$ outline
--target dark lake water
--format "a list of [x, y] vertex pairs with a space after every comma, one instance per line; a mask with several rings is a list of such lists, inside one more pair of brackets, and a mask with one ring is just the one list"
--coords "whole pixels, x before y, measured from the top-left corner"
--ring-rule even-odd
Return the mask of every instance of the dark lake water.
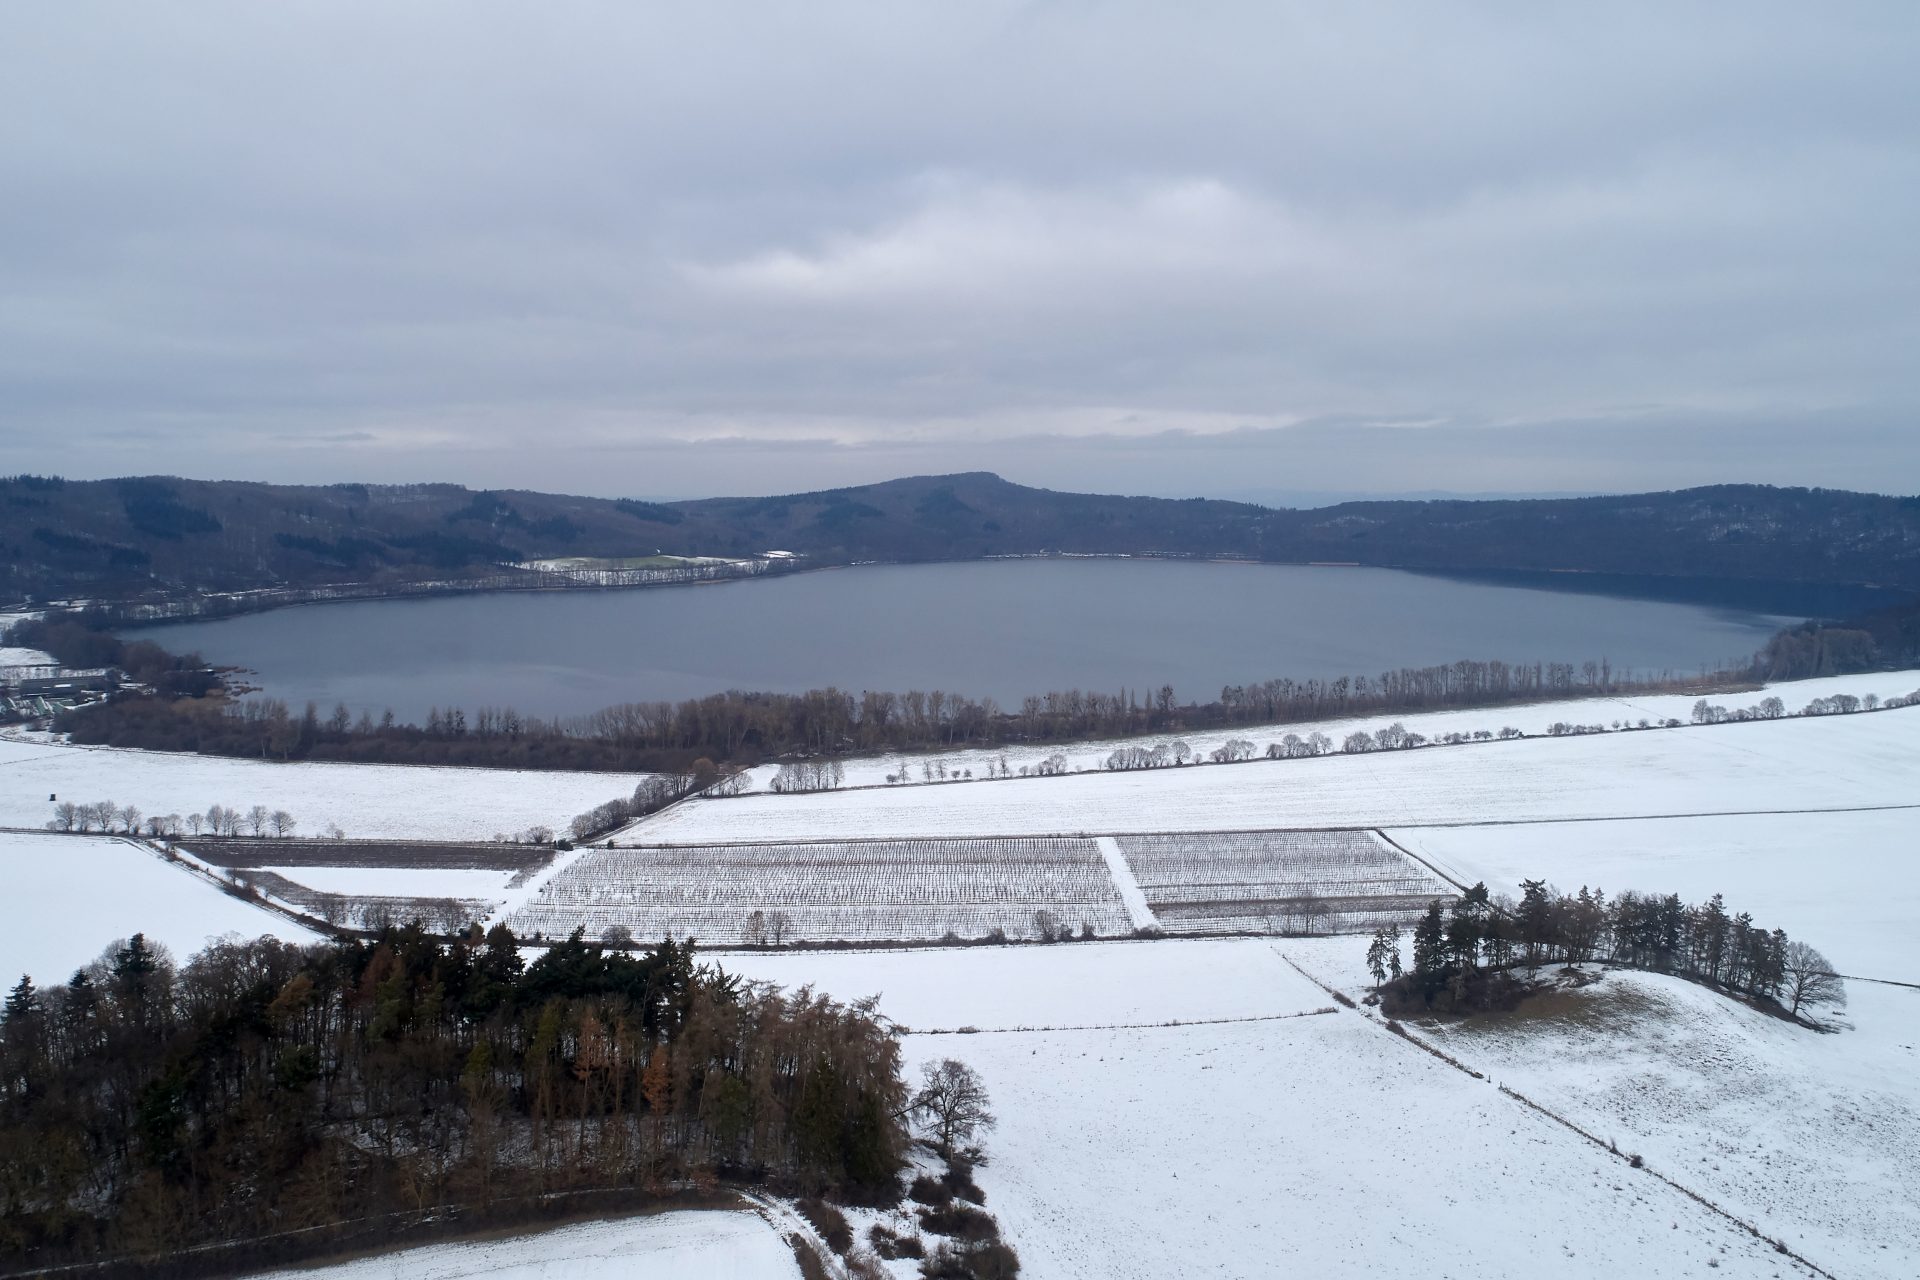
[[252, 669], [266, 691], [297, 705], [309, 700], [422, 720], [430, 707], [512, 706], [542, 717], [580, 713], [622, 701], [687, 698], [730, 689], [796, 691], [833, 685], [852, 691], [942, 689], [1016, 706], [1024, 695], [1058, 689], [1149, 690], [1170, 683], [1181, 699], [1213, 700], [1222, 686], [1280, 677], [1331, 677], [1469, 659], [1529, 662], [1609, 660], [1616, 669], [1695, 671], [1702, 665], [1746, 657], [1797, 616], [1783, 599], [1743, 606], [1626, 598], [1372, 569], [1105, 559], [1048, 559], [845, 569], [715, 585], [599, 592], [511, 593], [306, 606], [143, 632], [169, 648]]

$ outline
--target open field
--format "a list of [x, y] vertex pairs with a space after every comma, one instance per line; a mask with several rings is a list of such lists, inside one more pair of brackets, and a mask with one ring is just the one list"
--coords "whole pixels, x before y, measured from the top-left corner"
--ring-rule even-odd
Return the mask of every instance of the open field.
[[74, 970], [96, 959], [105, 945], [139, 931], [166, 945], [180, 961], [204, 946], [209, 938], [234, 933], [249, 938], [267, 934], [293, 941], [312, 941], [315, 935], [277, 915], [238, 900], [132, 844], [111, 838], [0, 833], [0, 978], [8, 985], [27, 972], [41, 985], [64, 982]]
[[694, 801], [642, 822], [634, 834], [648, 841], [704, 842], [1148, 832], [1303, 827], [1386, 827], [1710, 813], [1920, 805], [1920, 707], [1883, 712], [1574, 737], [1534, 739], [1356, 755], [964, 784]]
[[706, 1280], [799, 1280], [802, 1274], [789, 1247], [769, 1223], [752, 1212], [681, 1210], [654, 1215], [588, 1222], [549, 1230], [463, 1242], [431, 1245], [341, 1263], [257, 1275], [256, 1280], [502, 1280], [675, 1280], [696, 1275]]
[[[1508, 726], [1530, 736], [1544, 736], [1555, 722], [1611, 728], [1617, 725], [1659, 724], [1670, 718], [1688, 723], [1697, 694], [1652, 694], [1562, 699], [1492, 707], [1346, 717], [1268, 725], [1253, 725], [1081, 742], [1019, 744], [996, 748], [872, 755], [843, 761], [847, 786], [886, 785], [889, 775], [920, 784], [937, 768], [943, 777], [984, 779], [1003, 762], [1014, 775], [1057, 753], [1066, 756], [1069, 771], [1098, 771], [1114, 749], [1184, 741], [1202, 761], [1231, 738], [1252, 741], [1259, 752], [1290, 733], [1304, 737], [1321, 731], [1338, 744], [1355, 731], [1373, 732], [1395, 721], [1433, 741], [1449, 734], [1495, 733]], [[1751, 691], [1708, 695], [1708, 701], [1733, 711], [1756, 706], [1764, 697], [1779, 696], [1791, 715], [1814, 699], [1839, 695], [1893, 697], [1920, 690], [1920, 670], [1843, 676], [1772, 684]], [[769, 763], [750, 771], [754, 787], [765, 791], [778, 769]]]
[[[1000, 1123], [986, 1139], [991, 1162], [977, 1174], [1006, 1236], [1019, 1247], [1026, 1277], [1112, 1277], [1322, 1275], [1786, 1276], [1807, 1273], [1691, 1199], [1508, 1097], [1408, 1045], [1356, 1012], [1341, 1011], [1247, 1023], [967, 1035], [908, 1035], [909, 1065], [957, 1055], [982, 1073]], [[1070, 1025], [1313, 1011], [1328, 998], [1278, 958], [1292, 943], [1233, 941], [1128, 943], [991, 951], [728, 957], [730, 967], [792, 985], [810, 982], [844, 999], [880, 992], [880, 1010], [912, 1026]], [[1356, 938], [1307, 943], [1362, 950]], [[1007, 1000], [1018, 1018], [987, 1020]]]
[[152, 814], [202, 812], [212, 805], [285, 809], [295, 817], [301, 835], [317, 835], [336, 823], [349, 837], [483, 841], [541, 824], [562, 832], [576, 814], [633, 791], [643, 775], [324, 763], [280, 763], [108, 748], [85, 748], [0, 738], [0, 826], [40, 828], [54, 815], [49, 794], [80, 803], [108, 799]]
[[1047, 909], [1076, 931], [1084, 922], [1104, 937], [1127, 933], [1131, 923], [1097, 846], [1090, 840], [971, 840], [592, 849], [571, 862], [506, 919], [519, 935], [562, 936], [581, 925], [595, 938], [610, 926], [624, 926], [636, 937], [691, 936], [722, 944], [742, 941], [750, 914], [785, 912], [787, 940], [900, 940], [984, 937], [997, 928], [1016, 938], [1031, 935], [1037, 910]]
[[[1920, 815], [1910, 811], [1884, 811], [1444, 828], [1395, 828], [1388, 835], [1464, 883], [1484, 880], [1493, 891], [1517, 894], [1521, 878], [1544, 878], [1570, 892], [1584, 884], [1614, 893], [1623, 889], [1677, 893], [1692, 904], [1720, 892], [1731, 910], [1749, 910], [1756, 920], [1814, 944], [1844, 973], [1920, 984], [1920, 957], [1914, 946], [1920, 931], [1920, 860], [1915, 854]], [[1920, 775], [1920, 754], [1907, 767]]]

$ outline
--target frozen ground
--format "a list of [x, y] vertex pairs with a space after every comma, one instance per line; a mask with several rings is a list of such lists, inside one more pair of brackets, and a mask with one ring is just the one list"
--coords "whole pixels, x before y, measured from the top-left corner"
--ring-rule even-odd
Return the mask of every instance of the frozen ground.
[[643, 775], [321, 763], [281, 763], [0, 739], [0, 826], [41, 828], [53, 814], [49, 794], [81, 803], [107, 799], [153, 814], [203, 812], [212, 805], [285, 809], [298, 820], [297, 834], [317, 835], [334, 823], [354, 838], [488, 839], [541, 824], [563, 832], [574, 816], [608, 800], [630, 794]]
[[[1230, 738], [1251, 740], [1260, 752], [1290, 732], [1305, 737], [1317, 730], [1338, 743], [1354, 731], [1372, 732], [1397, 721], [1411, 731], [1436, 739], [1448, 733], [1496, 732], [1509, 726], [1530, 735], [1544, 735], [1554, 722], [1608, 726], [1689, 718], [1698, 694], [1566, 699], [1510, 706], [1394, 715], [1374, 715], [1062, 744], [1038, 744], [989, 749], [907, 754], [890, 753], [844, 761], [847, 786], [885, 785], [889, 774], [921, 783], [927, 766], [941, 767], [949, 778], [971, 771], [978, 780], [1003, 760], [1015, 775], [1056, 753], [1065, 755], [1072, 771], [1097, 770], [1115, 748], [1184, 740], [1203, 760]], [[1779, 696], [1791, 714], [1812, 700], [1837, 694], [1895, 696], [1920, 690], [1920, 670], [1775, 683], [1756, 691], [1709, 696], [1708, 700], [1731, 711], [1754, 706], [1767, 696]], [[777, 771], [774, 764], [751, 770], [754, 786], [764, 790]]]
[[54, 658], [42, 651], [27, 648], [10, 646], [0, 646], [0, 667], [48, 665], [53, 664]]
[[[1774, 1276], [1805, 1272], [1685, 1196], [1347, 1010], [1284, 1020], [1108, 1030], [907, 1036], [907, 1066], [956, 1055], [982, 1073], [1000, 1122], [987, 1141], [991, 1163], [976, 1175], [1029, 1277], [1350, 1276]], [[843, 998], [882, 992], [881, 1010], [914, 1025], [958, 1025], [1012, 1007], [1024, 1022], [1077, 1026], [1111, 1017], [1143, 1022], [1322, 1008], [1328, 997], [1288, 967], [1265, 940], [1039, 946], [1000, 951], [727, 957], [730, 967], [793, 984], [809, 981]]]
[[592, 1222], [528, 1234], [428, 1246], [324, 1266], [261, 1274], [256, 1280], [507, 1280], [677, 1280], [694, 1276], [706, 1280], [795, 1280], [802, 1275], [790, 1249], [767, 1221], [752, 1212], [684, 1211]]
[[0, 833], [0, 980], [9, 985], [25, 972], [41, 986], [66, 981], [73, 971], [93, 961], [108, 944], [140, 931], [165, 944], [181, 962], [212, 938], [234, 932], [248, 939], [265, 934], [305, 943], [317, 936], [277, 915], [242, 902], [132, 844], [109, 838]]
[[1920, 991], [1861, 983], [1850, 984], [1849, 1030], [1819, 1035], [1741, 1006], [1678, 978], [1615, 971], [1581, 993], [1581, 1000], [1556, 1014], [1442, 1025], [1426, 1033], [1458, 1057], [1622, 1148], [1768, 1231], [1838, 1275], [1903, 1280], [1920, 1272]]
[[633, 835], [648, 842], [1107, 833], [1294, 827], [1385, 827], [1684, 814], [1920, 805], [1920, 706], [1881, 712], [1349, 755], [1172, 769], [689, 802], [642, 822]]
[[[1520, 879], [1543, 878], [1570, 893], [1581, 886], [1680, 894], [1690, 904], [1722, 892], [1731, 911], [1749, 910], [1758, 922], [1814, 944], [1844, 973], [1920, 984], [1920, 959], [1913, 944], [1920, 931], [1920, 858], [1915, 857], [1920, 815], [1912, 811], [1867, 812], [1566, 823], [1548, 825], [1391, 829], [1393, 839], [1463, 883], [1483, 880], [1496, 892], [1519, 894]], [[1906, 768], [1920, 778], [1920, 754]]]
[[276, 874], [320, 893], [331, 893], [354, 897], [487, 899], [503, 901], [515, 872], [508, 870], [491, 870], [338, 866], [296, 866], [292, 867], [263, 867], [258, 870]]
[[[975, 1027], [983, 1031], [1031, 1026], [1138, 1024], [1280, 1016], [1329, 1006], [1327, 994], [1305, 982], [1265, 943], [1237, 939], [1083, 943], [884, 952], [730, 953], [714, 957], [724, 970], [789, 988], [812, 986], [845, 999], [879, 995], [881, 1012], [902, 1025], [923, 1030]], [[956, 1037], [949, 1051], [965, 1056], [969, 1039]]]

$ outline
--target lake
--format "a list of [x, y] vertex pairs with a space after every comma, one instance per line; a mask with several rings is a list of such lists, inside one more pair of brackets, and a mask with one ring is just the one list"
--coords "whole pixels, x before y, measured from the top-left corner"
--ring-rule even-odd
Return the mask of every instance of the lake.
[[307, 701], [421, 720], [431, 707], [512, 706], [539, 717], [577, 714], [622, 701], [676, 700], [732, 689], [792, 692], [831, 685], [850, 690], [949, 690], [1016, 708], [1024, 695], [1058, 689], [1149, 690], [1171, 684], [1181, 700], [1214, 700], [1222, 686], [1282, 677], [1333, 677], [1470, 659], [1542, 662], [1608, 659], [1616, 669], [1696, 671], [1703, 665], [1744, 658], [1799, 616], [1749, 607], [1629, 598], [1376, 569], [1143, 560], [1062, 558], [852, 568], [722, 584], [615, 591], [519, 592], [310, 605], [213, 621], [173, 624], [141, 632], [171, 649], [250, 669], [267, 692], [297, 706]]

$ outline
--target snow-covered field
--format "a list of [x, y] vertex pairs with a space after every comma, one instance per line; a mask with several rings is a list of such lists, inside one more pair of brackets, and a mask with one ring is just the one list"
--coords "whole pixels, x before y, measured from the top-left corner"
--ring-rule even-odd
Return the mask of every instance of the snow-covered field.
[[48, 795], [82, 803], [106, 799], [153, 814], [203, 812], [212, 805], [285, 809], [297, 819], [299, 835], [317, 835], [336, 824], [353, 838], [489, 839], [541, 824], [562, 832], [575, 815], [633, 791], [643, 775], [324, 763], [276, 763], [146, 751], [75, 747], [30, 740], [0, 739], [0, 826], [40, 828], [54, 815]]
[[[1459, 1276], [1780, 1276], [1806, 1273], [1723, 1218], [1512, 1099], [1402, 1042], [1354, 1010], [1246, 1023], [969, 1035], [908, 1035], [908, 1066], [956, 1055], [981, 1072], [1000, 1122], [986, 1140], [991, 1162], [977, 1174], [1005, 1236], [1019, 1248], [1026, 1277], [1455, 1275]], [[1073, 1026], [1312, 1010], [1328, 1004], [1325, 994], [1284, 964], [1272, 942], [1240, 940], [1038, 947], [998, 951], [727, 957], [730, 967], [790, 984], [809, 982], [846, 999], [881, 992], [881, 1011], [916, 1026], [1007, 1025], [995, 1010], [1017, 1010], [1019, 1023]]]
[[13, 646], [0, 646], [0, 667], [51, 665], [55, 661], [50, 655], [38, 650]]
[[1585, 991], [1581, 1002], [1558, 1016], [1440, 1024], [1424, 1033], [1464, 1061], [1644, 1160], [1742, 1217], [1758, 1223], [1837, 1275], [1903, 1280], [1920, 1272], [1920, 991], [1850, 983], [1849, 1028], [1835, 1035], [1816, 1034], [1731, 1002], [1683, 979], [1616, 971]]
[[[879, 995], [881, 1012], [904, 1026], [921, 1030], [975, 1028], [984, 1031], [1036, 1026], [1080, 1026], [1277, 1017], [1329, 1006], [1327, 994], [1305, 982], [1264, 942], [1234, 939], [1085, 943], [886, 952], [738, 953], [716, 957], [726, 971], [789, 988], [812, 986], [847, 1000]], [[961, 1036], [950, 1041], [948, 1052], [965, 1057], [971, 1040]]]
[[640, 823], [635, 834], [642, 840], [686, 842], [1104, 833], [1300, 827], [1373, 827], [1909, 805], [1920, 805], [1920, 706], [1879, 712], [1573, 737], [1532, 739], [1305, 759], [958, 784], [693, 801]]
[[[843, 761], [847, 786], [887, 785], [888, 775], [920, 784], [935, 768], [951, 779], [970, 773], [982, 780], [1003, 761], [1014, 775], [1057, 753], [1067, 756], [1069, 771], [1096, 771], [1116, 748], [1185, 741], [1202, 760], [1230, 739], [1252, 740], [1259, 751], [1288, 734], [1324, 733], [1337, 744], [1356, 731], [1373, 732], [1395, 721], [1433, 740], [1452, 733], [1496, 732], [1507, 726], [1529, 735], [1544, 735], [1555, 722], [1608, 727], [1689, 719], [1698, 695], [1648, 695], [1563, 699], [1509, 706], [1393, 715], [1373, 715], [1061, 744], [1012, 745], [1001, 748], [910, 754], [890, 753]], [[1734, 711], [1755, 706], [1766, 696], [1779, 696], [1790, 714], [1798, 712], [1814, 699], [1841, 694], [1887, 698], [1920, 690], [1920, 670], [1843, 676], [1772, 684], [1751, 692], [1709, 695], [1708, 701]], [[750, 771], [753, 786], [764, 791], [779, 769], [770, 763]]]
[[[1547, 825], [1392, 829], [1393, 839], [1465, 884], [1483, 879], [1494, 891], [1518, 895], [1521, 878], [1544, 878], [1569, 893], [1581, 886], [1680, 894], [1689, 903], [1703, 902], [1715, 892], [1723, 893], [1731, 911], [1746, 910], [1767, 927], [1779, 927], [1819, 948], [1844, 973], [1920, 984], [1920, 960], [1913, 948], [1920, 931], [1920, 815], [1911, 810], [1569, 823]], [[1906, 768], [1920, 776], [1920, 754]]]
[[65, 982], [72, 972], [96, 959], [108, 944], [139, 932], [165, 944], [181, 962], [211, 939], [233, 932], [247, 938], [268, 935], [305, 943], [316, 936], [270, 912], [246, 904], [133, 844], [110, 838], [0, 833], [0, 975], [8, 985], [26, 972], [40, 985]]
[[681, 1280], [684, 1276], [712, 1280], [794, 1280], [802, 1274], [789, 1247], [768, 1222], [751, 1212], [681, 1210], [648, 1216], [590, 1222], [533, 1233], [421, 1247], [329, 1265], [262, 1274], [258, 1280], [546, 1280]]

